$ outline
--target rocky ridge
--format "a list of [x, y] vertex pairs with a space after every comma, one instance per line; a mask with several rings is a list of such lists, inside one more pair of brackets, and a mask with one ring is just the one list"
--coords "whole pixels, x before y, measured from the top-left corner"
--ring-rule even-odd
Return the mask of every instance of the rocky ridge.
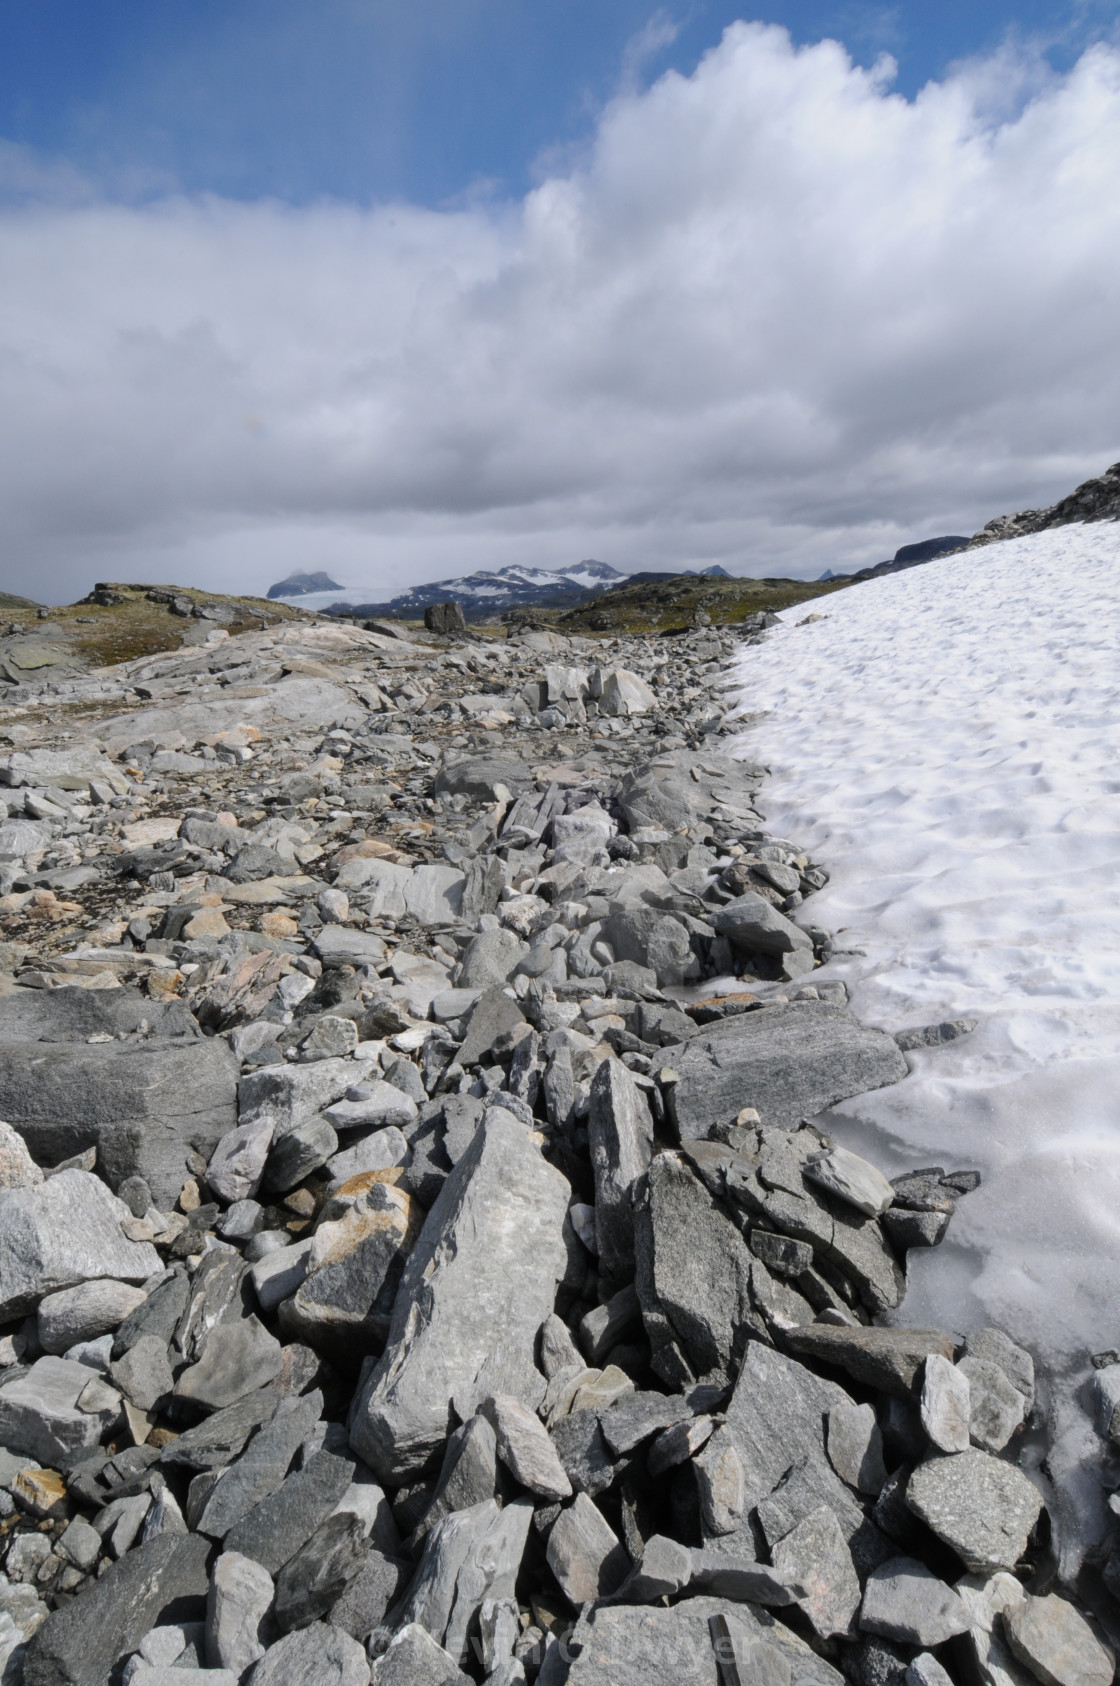
[[[857, 1023], [838, 984], [812, 980], [834, 945], [805, 904], [826, 876], [794, 842], [770, 836], [758, 806], [766, 769], [728, 755], [722, 691], [733, 635], [702, 629], [675, 639], [580, 640], [546, 632], [422, 642], [300, 621], [78, 675], [9, 687], [3, 710], [0, 995], [0, 1674], [7, 1686], [170, 1686], [184, 1669], [217, 1686], [694, 1683], [1049, 1686], [1112, 1680], [1108, 1611], [1055, 1590], [1032, 1358], [996, 1329], [969, 1334], [897, 1326], [909, 1249], [936, 1245], [978, 1177], [967, 1169], [923, 1166], [891, 1181], [812, 1124], [831, 1103], [904, 1077], [907, 1051], [967, 1034], [968, 1023], [917, 1028], [894, 1039]], [[1097, 1375], [1098, 1428], [1120, 1442], [1120, 1359], [1104, 1353]], [[1120, 1559], [1107, 1558], [1102, 1586], [1120, 1591]]]

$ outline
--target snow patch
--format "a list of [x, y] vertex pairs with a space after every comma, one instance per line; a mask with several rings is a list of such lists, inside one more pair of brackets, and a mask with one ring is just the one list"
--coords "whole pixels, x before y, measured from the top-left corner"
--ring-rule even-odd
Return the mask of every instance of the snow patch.
[[1102, 1448], [1076, 1396], [1090, 1373], [1089, 1353], [1120, 1344], [1120, 524], [1102, 523], [1054, 528], [862, 584], [819, 602], [820, 619], [803, 625], [810, 604], [786, 611], [763, 645], [743, 652], [736, 670], [748, 726], [740, 746], [773, 769], [761, 796], [769, 830], [809, 847], [833, 877], [802, 915], [836, 933], [839, 953], [819, 976], [846, 980], [859, 1018], [892, 1031], [956, 1016], [981, 1018], [972, 1037], [908, 1057], [912, 1074], [898, 1086], [842, 1104], [823, 1121], [848, 1147], [864, 1146], [891, 1175], [916, 1163], [980, 1167], [984, 1186], [962, 1202], [940, 1249], [909, 1253], [909, 1290], [897, 1321], [957, 1332], [993, 1323], [1033, 1350], [1048, 1379], [1064, 1575], [1106, 1528], [1094, 1471]]

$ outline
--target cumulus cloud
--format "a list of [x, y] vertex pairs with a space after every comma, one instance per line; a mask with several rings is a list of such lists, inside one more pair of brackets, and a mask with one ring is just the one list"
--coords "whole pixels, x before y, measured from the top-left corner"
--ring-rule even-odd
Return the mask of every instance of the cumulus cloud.
[[965, 66], [909, 102], [891, 92], [891, 61], [863, 71], [832, 41], [796, 50], [780, 28], [736, 24], [689, 78], [670, 72], [645, 91], [625, 91], [604, 112], [580, 165], [546, 179], [519, 203], [440, 212], [405, 205], [293, 207], [168, 196], [132, 205], [43, 190], [0, 214], [0, 429], [3, 586], [54, 602], [75, 596], [97, 578], [168, 579], [258, 591], [295, 566], [331, 568], [344, 583], [380, 588], [518, 560], [554, 566], [592, 554], [623, 567], [724, 565], [735, 572], [806, 575], [884, 557], [911, 537], [972, 528], [999, 511], [1051, 498], [1120, 455], [1119, 210], [1113, 178], [1120, 149], [1120, 52], [1095, 46], [1065, 75], [1021, 76], [1015, 101], [1002, 107], [991, 67]]

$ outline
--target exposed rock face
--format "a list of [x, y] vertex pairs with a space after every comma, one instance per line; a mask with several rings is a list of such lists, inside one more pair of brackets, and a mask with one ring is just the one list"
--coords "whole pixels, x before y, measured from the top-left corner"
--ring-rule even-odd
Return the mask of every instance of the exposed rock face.
[[1115, 463], [1100, 476], [1082, 483], [1075, 491], [1049, 508], [1023, 510], [1017, 513], [998, 517], [988, 523], [967, 542], [968, 549], [1070, 523], [1120, 519], [1120, 463]]

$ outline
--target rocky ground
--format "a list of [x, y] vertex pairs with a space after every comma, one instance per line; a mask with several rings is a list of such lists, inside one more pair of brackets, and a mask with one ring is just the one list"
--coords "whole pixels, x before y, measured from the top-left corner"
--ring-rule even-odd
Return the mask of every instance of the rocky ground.
[[[765, 770], [727, 755], [722, 676], [736, 641], [764, 636], [763, 618], [735, 631], [592, 642], [523, 628], [505, 640], [398, 636], [300, 619], [235, 635], [207, 624], [187, 648], [7, 688], [2, 717], [0, 1024], [0, 1664], [4, 1686], [172, 1686], [184, 1668], [216, 1686], [443, 1686], [452, 1682], [593, 1686], [840, 1685], [1107, 1686], [1114, 1662], [1099, 1619], [1056, 1592], [1031, 1356], [993, 1328], [968, 1336], [895, 1326], [910, 1248], [935, 1246], [978, 1178], [965, 1167], [919, 1167], [892, 1182], [806, 1122], [837, 1101], [905, 1077], [907, 1049], [969, 1033], [965, 1022], [890, 1037], [853, 1019], [840, 985], [812, 981], [832, 942], [803, 904], [826, 876], [792, 841], [769, 836], [757, 804]], [[1120, 1362], [1098, 1370], [1101, 1432], [1120, 1438]]]

